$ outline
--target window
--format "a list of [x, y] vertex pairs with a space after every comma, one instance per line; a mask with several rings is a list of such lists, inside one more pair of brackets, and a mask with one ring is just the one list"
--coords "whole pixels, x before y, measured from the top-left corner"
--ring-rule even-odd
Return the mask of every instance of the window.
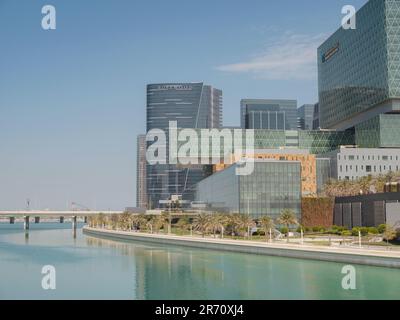
[[366, 172], [372, 172], [372, 167], [370, 166], [366, 166]]

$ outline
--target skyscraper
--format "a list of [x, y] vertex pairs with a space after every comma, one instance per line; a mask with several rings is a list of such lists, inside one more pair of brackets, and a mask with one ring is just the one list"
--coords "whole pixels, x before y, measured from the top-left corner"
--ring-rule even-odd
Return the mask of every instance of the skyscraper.
[[[222, 91], [201, 83], [164, 83], [160, 84], [151, 84], [147, 86], [147, 132], [153, 129], [160, 129], [164, 131], [168, 140], [169, 132], [169, 121], [177, 121], [177, 128], [219, 128], [222, 124]], [[147, 165], [147, 192], [148, 198], [151, 208], [161, 207], [160, 200], [168, 200], [171, 195], [182, 195], [184, 200], [194, 200], [194, 191], [192, 187], [207, 175], [207, 168], [202, 165], [194, 165], [184, 166], [171, 164], [167, 164]], [[168, 142], [166, 147], [167, 159], [169, 159]]]
[[147, 191], [146, 182], [147, 178], [146, 171], [146, 163], [147, 165], [146, 156], [146, 135], [139, 135], [137, 138], [137, 168], [136, 175], [137, 173], [136, 192], [136, 207], [146, 209], [147, 207]]
[[[379, 123], [380, 119], [372, 120], [381, 114], [388, 113], [392, 114], [400, 112], [400, 0], [369, 0], [356, 14], [356, 30], [340, 28], [319, 47], [318, 54], [320, 121], [321, 128], [343, 130], [354, 127], [367, 121], [372, 121], [369, 125], [372, 131], [376, 129], [375, 123]], [[395, 115], [399, 124], [400, 126], [400, 117]]]
[[314, 105], [312, 104], [305, 104], [297, 109], [298, 121], [298, 129], [303, 130], [313, 130], [314, 110]]
[[297, 130], [297, 100], [278, 100], [256, 99], [243, 99], [241, 102], [241, 127], [244, 129], [256, 129], [279, 130]]

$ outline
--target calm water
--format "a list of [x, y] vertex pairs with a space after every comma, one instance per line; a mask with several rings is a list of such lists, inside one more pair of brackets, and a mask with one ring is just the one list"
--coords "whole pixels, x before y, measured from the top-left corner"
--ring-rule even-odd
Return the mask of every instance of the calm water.
[[[341, 288], [343, 264], [231, 253], [136, 243], [127, 243], [87, 237], [79, 229], [74, 240], [69, 224], [44, 224], [32, 225], [27, 239], [20, 224], [12, 225], [0, 224], [0, 299], [353, 299], [400, 299], [400, 270], [361, 266], [357, 266], [357, 291], [346, 291]], [[54, 265], [57, 273], [57, 289], [52, 291], [44, 291], [41, 286], [42, 277], [41, 268], [45, 265]]]

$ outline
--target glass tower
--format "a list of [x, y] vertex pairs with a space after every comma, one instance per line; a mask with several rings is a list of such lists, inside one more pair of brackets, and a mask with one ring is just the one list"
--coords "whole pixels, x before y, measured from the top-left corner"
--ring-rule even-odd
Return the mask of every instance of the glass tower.
[[146, 135], [139, 135], [137, 138], [137, 169], [136, 174], [137, 178], [136, 185], [136, 206], [143, 209], [147, 208], [147, 189], [146, 185], [147, 179], [146, 168], [147, 170], [146, 161]]
[[400, 0], [370, 0], [356, 13], [356, 30], [339, 29], [318, 48], [318, 56], [320, 120], [321, 128], [344, 130], [384, 113], [400, 113]]
[[297, 100], [276, 100], [254, 99], [245, 99], [241, 101], [241, 127], [244, 129], [256, 129], [279, 130], [297, 130]]
[[[160, 129], [164, 131], [168, 140], [169, 132], [169, 121], [177, 121], [177, 128], [219, 128], [222, 123], [222, 91], [201, 83], [164, 83], [160, 84], [151, 84], [147, 86], [147, 132], [153, 129]], [[157, 208], [162, 207], [159, 200], [168, 200], [171, 195], [182, 195], [184, 200], [193, 200], [194, 194], [192, 186], [205, 177], [208, 173], [207, 168], [201, 165], [193, 165], [185, 167], [166, 163], [162, 165], [147, 165], [147, 195], [150, 208]], [[167, 159], [169, 159], [168, 142], [166, 146], [167, 154]]]

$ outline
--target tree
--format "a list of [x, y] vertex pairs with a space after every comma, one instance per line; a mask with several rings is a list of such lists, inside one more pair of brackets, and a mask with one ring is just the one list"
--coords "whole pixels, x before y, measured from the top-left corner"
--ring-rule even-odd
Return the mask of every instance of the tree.
[[106, 220], [104, 215], [103, 213], [99, 213], [96, 220], [97, 224], [98, 227], [100, 224], [100, 228], [104, 228]]
[[386, 224], [380, 224], [378, 227], [378, 231], [381, 235], [382, 234], [385, 232], [386, 228]]
[[131, 230], [132, 228], [132, 214], [131, 214], [127, 212], [123, 212], [119, 217], [119, 222], [118, 220], [119, 227], [123, 230]]
[[289, 238], [290, 226], [293, 225], [298, 225], [298, 222], [295, 214], [292, 210], [288, 209], [284, 209], [278, 219], [278, 223], [279, 223], [286, 226], [288, 231], [287, 234], [287, 242], [289, 242]]
[[163, 224], [165, 233], [170, 233], [171, 228], [172, 220], [171, 212], [169, 211], [167, 212], [163, 212], [161, 215], [161, 216], [163, 220]]
[[158, 233], [163, 226], [165, 226], [166, 220], [164, 216], [162, 215], [155, 215], [157, 216], [153, 216], [148, 222], [146, 226], [151, 227], [151, 231], [154, 232]]
[[112, 214], [110, 219], [111, 227], [114, 230], [116, 230], [118, 226], [119, 219], [118, 214]]
[[248, 237], [250, 237], [250, 234], [249, 229], [250, 229], [255, 226], [255, 223], [253, 219], [249, 215], [245, 214], [241, 214], [236, 217], [237, 219], [236, 223], [239, 230], [240, 230], [246, 234], [247, 234]]
[[210, 226], [210, 216], [204, 213], [201, 213], [194, 218], [194, 229], [201, 232], [202, 236], [204, 237], [206, 232], [209, 230]]
[[268, 234], [270, 231], [271, 230], [275, 228], [274, 220], [271, 217], [267, 216], [262, 216], [259, 221], [261, 227], [265, 234], [266, 240], [267, 242], [268, 240]]
[[385, 230], [383, 234], [383, 238], [387, 241], [387, 245], [389, 245], [389, 241], [393, 240], [397, 237], [397, 233], [395, 229], [391, 226], [387, 224]]
[[190, 219], [187, 217], [182, 217], [184, 218], [180, 218], [176, 225], [182, 232], [184, 232], [190, 229], [191, 225]]

